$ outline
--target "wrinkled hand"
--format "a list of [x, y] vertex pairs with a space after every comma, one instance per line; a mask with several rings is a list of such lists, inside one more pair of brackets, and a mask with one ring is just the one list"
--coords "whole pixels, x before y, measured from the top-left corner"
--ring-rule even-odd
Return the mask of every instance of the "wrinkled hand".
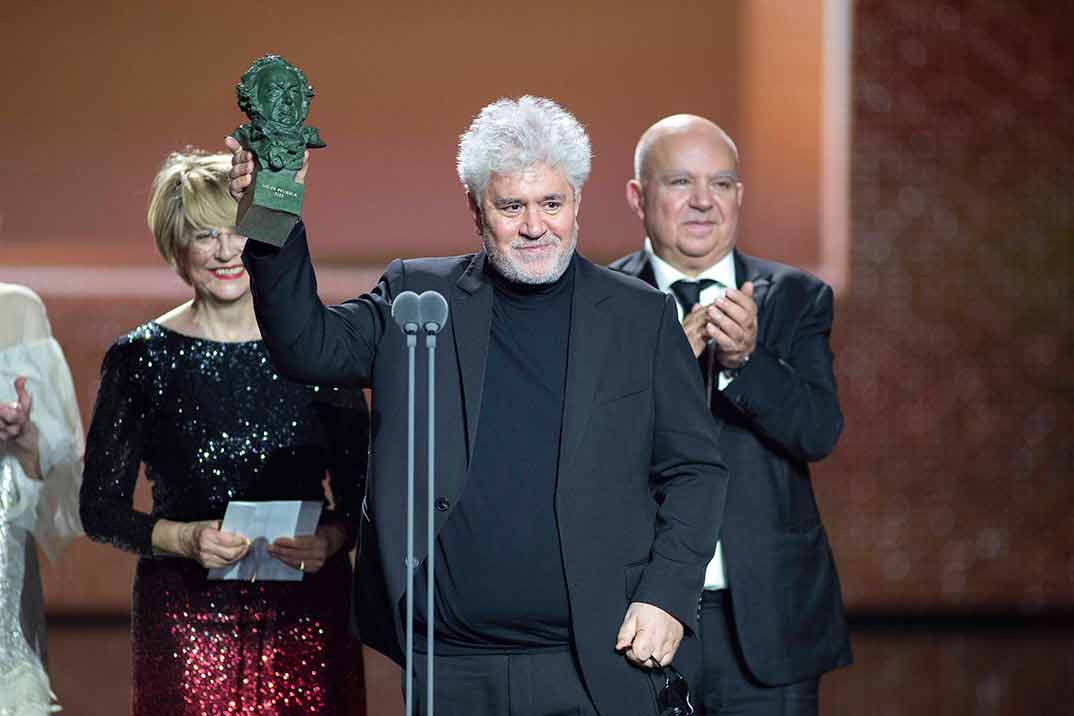
[[753, 297], [754, 292], [752, 282], [746, 282], [741, 289], [728, 289], [724, 297], [716, 299], [705, 311], [707, 319], [706, 330], [707, 335], [714, 343], [718, 362], [726, 368], [738, 368], [744, 363], [755, 348], [758, 328], [758, 309]]
[[221, 531], [219, 520], [208, 520], [199, 522], [179, 523], [179, 552], [184, 556], [193, 559], [206, 568], [221, 567], [231, 564], [244, 557], [250, 546], [250, 542], [238, 534]]
[[331, 556], [337, 552], [346, 544], [347, 536], [346, 527], [337, 523], [320, 524], [313, 536], [299, 536], [292, 538], [279, 538], [267, 546], [268, 554], [290, 566], [308, 573], [314, 573], [320, 570]]
[[[239, 204], [236, 221], [236, 225], [241, 222], [252, 201], [253, 192], [248, 190], [254, 185], [259, 168], [255, 155], [252, 151], [244, 149], [234, 137], [229, 136], [225, 138], [226, 147], [232, 152], [232, 166], [229, 172], [229, 191], [231, 195]], [[310, 152], [305, 150], [302, 168], [296, 173], [294, 178], [296, 183], [303, 184], [309, 168]]]
[[650, 657], [662, 666], [666, 666], [671, 663], [683, 637], [684, 631], [682, 624], [669, 613], [653, 605], [641, 602], [633, 602], [629, 606], [618, 634], [615, 649], [619, 651], [623, 651], [627, 659], [637, 666], [644, 668], [654, 668]]

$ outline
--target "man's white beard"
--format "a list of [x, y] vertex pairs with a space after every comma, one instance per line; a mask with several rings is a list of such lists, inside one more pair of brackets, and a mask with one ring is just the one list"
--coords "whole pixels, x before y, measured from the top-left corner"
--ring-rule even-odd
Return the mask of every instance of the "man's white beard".
[[482, 229], [482, 241], [486, 252], [495, 269], [508, 280], [521, 284], [538, 285], [553, 283], [561, 277], [569, 265], [577, 245], [578, 225], [575, 221], [565, 250], [562, 246], [563, 240], [550, 232], [541, 239], [515, 239], [510, 246], [516, 248], [531, 245], [536, 241], [546, 241], [549, 236], [555, 239], [557, 247], [560, 251], [554, 264], [544, 272], [536, 274], [526, 271], [524, 265], [519, 265], [511, 261], [510, 257], [501, 250], [487, 227]]

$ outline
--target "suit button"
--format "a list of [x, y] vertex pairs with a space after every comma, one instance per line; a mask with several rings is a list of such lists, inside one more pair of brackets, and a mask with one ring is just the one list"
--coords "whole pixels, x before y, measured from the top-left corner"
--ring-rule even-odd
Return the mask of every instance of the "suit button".
[[449, 508], [450, 504], [449, 500], [443, 497], [436, 498], [435, 505], [437, 510], [442, 512], [446, 512]]

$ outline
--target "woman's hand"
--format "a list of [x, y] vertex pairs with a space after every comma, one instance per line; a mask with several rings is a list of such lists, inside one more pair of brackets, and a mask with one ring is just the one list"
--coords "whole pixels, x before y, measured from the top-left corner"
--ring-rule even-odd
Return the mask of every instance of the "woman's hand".
[[347, 542], [348, 536], [346, 527], [340, 523], [333, 522], [319, 525], [314, 535], [289, 538], [279, 538], [267, 546], [268, 553], [273, 557], [295, 568], [308, 573], [314, 573], [320, 570], [329, 558], [342, 549]]
[[240, 535], [219, 530], [220, 521], [212, 520], [189, 522], [176, 522], [162, 519], [157, 522], [153, 529], [152, 540], [154, 550], [167, 554], [192, 559], [207, 568], [222, 567], [232, 564], [245, 556], [250, 547], [250, 542]]
[[39, 434], [36, 425], [31, 419], [32, 397], [26, 387], [26, 377], [18, 377], [15, 381], [16, 401], [9, 403], [0, 403], [0, 445], [7, 445], [20, 464], [24, 472], [33, 479], [43, 479], [39, 458], [38, 445]]

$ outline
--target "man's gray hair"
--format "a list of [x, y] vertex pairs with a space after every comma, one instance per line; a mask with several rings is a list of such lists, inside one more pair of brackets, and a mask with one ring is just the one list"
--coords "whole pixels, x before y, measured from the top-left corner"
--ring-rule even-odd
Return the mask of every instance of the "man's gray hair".
[[500, 99], [484, 107], [460, 138], [457, 159], [457, 169], [460, 180], [479, 202], [492, 174], [515, 174], [539, 162], [563, 170], [576, 196], [580, 193], [591, 169], [591, 145], [585, 130], [573, 115], [551, 100], [527, 95], [516, 100]]

